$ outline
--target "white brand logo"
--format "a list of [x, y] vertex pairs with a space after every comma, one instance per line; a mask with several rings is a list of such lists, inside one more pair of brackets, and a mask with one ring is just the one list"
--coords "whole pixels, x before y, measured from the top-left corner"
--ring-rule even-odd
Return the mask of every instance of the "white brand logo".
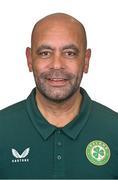
[[17, 159], [12, 160], [13, 163], [20, 162], [29, 162], [29, 159], [25, 158], [28, 156], [30, 149], [31, 148], [28, 148], [24, 150], [22, 154], [19, 154], [17, 150], [13, 149], [12, 150], [12, 155]]

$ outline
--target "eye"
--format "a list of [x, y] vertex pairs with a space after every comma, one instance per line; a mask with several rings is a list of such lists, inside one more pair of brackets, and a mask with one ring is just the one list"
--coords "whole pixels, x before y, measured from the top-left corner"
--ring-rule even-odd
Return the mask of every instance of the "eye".
[[51, 56], [51, 53], [52, 55], [51, 51], [47, 50], [43, 50], [43, 51], [38, 52], [38, 56], [39, 54], [40, 58], [45, 58], [43, 59], [48, 58]]
[[64, 56], [64, 57], [71, 58], [75, 58], [77, 56], [77, 52], [73, 50], [66, 50], [63, 52]]
[[76, 54], [76, 53], [72, 51], [70, 51], [66, 52], [66, 55], [69, 56], [75, 56]]

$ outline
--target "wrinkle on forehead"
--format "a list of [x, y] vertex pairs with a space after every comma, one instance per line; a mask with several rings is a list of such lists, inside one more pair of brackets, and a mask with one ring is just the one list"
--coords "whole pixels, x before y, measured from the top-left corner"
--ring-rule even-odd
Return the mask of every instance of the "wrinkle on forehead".
[[76, 28], [81, 35], [82, 40], [85, 48], [86, 50], [87, 45], [87, 41], [85, 28], [84, 27], [82, 23], [73, 17], [67, 14], [61, 13], [54, 13], [56, 14], [51, 14], [43, 18], [36, 23], [33, 29], [32, 33], [31, 42], [32, 47], [34, 42], [34, 41], [37, 37], [37, 35], [40, 31], [43, 28], [47, 29], [49, 32], [50, 28], [51, 28], [56, 25], [60, 26], [67, 27], [68, 30], [68, 26], [71, 30], [71, 26], [73, 31], [73, 27]]

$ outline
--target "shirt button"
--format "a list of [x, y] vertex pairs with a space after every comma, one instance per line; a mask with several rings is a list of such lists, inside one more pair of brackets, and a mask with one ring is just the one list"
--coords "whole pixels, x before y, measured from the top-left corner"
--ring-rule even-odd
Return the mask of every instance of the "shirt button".
[[58, 146], [62, 146], [62, 144], [60, 141], [58, 142], [57, 143]]
[[62, 132], [59, 130], [56, 132], [59, 134]]
[[57, 159], [60, 160], [62, 159], [61, 155], [57, 155]]

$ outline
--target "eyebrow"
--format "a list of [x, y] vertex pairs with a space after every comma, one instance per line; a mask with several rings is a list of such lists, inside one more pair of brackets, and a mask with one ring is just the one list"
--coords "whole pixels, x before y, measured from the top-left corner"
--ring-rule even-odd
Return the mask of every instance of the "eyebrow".
[[81, 51], [79, 49], [76, 45], [72, 44], [68, 44], [70, 45], [65, 45], [62, 49], [62, 50], [71, 49], [72, 49], [79, 53]]
[[38, 47], [36, 51], [37, 53], [44, 49], [54, 50], [55, 49], [48, 45], [42, 45]]
[[66, 45], [61, 49], [78, 49], [78, 47], [77, 46], [73, 44], [68, 44], [70, 45]]
[[[74, 44], [70, 44], [68, 45], [63, 46], [65, 47], [60, 48], [61, 50], [72, 49], [79, 53], [80, 52], [79, 48], [75, 45]], [[42, 45], [38, 47], [36, 51], [37, 53], [44, 49], [55, 50], [55, 48], [53, 48], [49, 45]]]

